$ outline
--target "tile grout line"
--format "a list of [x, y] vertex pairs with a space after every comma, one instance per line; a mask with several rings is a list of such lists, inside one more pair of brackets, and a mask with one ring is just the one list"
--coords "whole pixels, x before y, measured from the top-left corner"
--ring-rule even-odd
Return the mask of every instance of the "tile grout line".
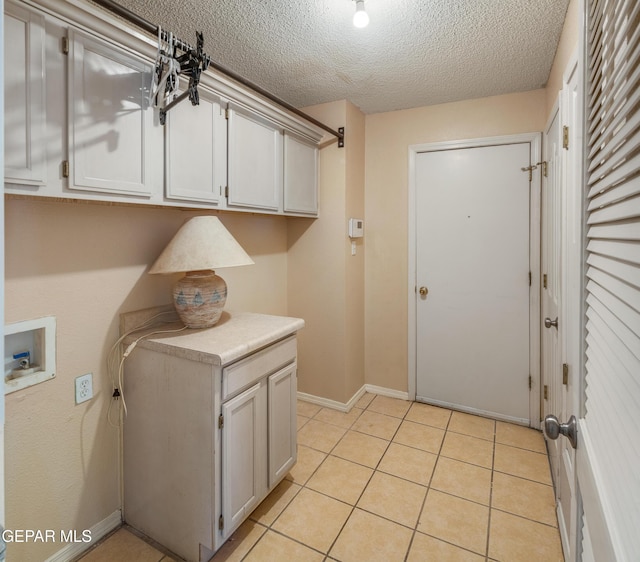
[[[416, 523], [411, 538], [404, 560], [406, 562], [411, 551], [420, 522], [421, 517], [424, 510], [431, 486], [444, 444], [449, 425], [450, 425], [453, 411], [449, 411], [449, 417], [445, 427], [439, 429], [444, 429], [444, 433], [440, 445], [429, 481], [426, 487], [426, 491]], [[414, 401], [413, 403], [418, 403]]]
[[491, 515], [492, 511], [493, 491], [494, 484], [495, 464], [496, 443], [497, 433], [497, 425], [494, 420], [494, 434], [492, 456], [491, 476], [490, 493], [488, 511], [487, 529], [487, 533], [485, 551], [485, 560], [488, 562], [489, 560], [490, 534], [491, 532]]
[[[325, 556], [328, 557], [330, 553], [339, 539], [346, 526], [356, 509], [356, 507], [377, 471], [379, 465], [389, 448], [393, 438], [398, 430], [397, 428], [392, 437], [388, 442], [376, 465], [372, 470], [371, 476], [370, 476], [353, 506], [351, 506], [351, 510], [329, 548]], [[376, 397], [374, 397], [358, 417], [358, 420], [366, 410], [367, 411], [370, 405], [375, 401]], [[336, 444], [332, 450], [333, 451], [344, 437], [344, 435]], [[347, 431], [358, 421], [355, 419]], [[399, 428], [401, 424], [397, 427]]]

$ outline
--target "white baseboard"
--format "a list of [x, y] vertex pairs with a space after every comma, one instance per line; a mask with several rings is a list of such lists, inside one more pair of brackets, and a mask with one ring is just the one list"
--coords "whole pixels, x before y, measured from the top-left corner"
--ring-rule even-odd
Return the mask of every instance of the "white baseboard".
[[[433, 405], [488, 418], [511, 423], [528, 427], [530, 424], [528, 419], [509, 416], [493, 412], [464, 406], [452, 403], [420, 397], [416, 397], [416, 400], [426, 404]], [[534, 426], [539, 429], [539, 424]]]
[[378, 386], [366, 384], [364, 387], [366, 392], [378, 395], [394, 398], [407, 401], [409, 400], [409, 396], [408, 392], [396, 390]]
[[347, 403], [340, 402], [321, 397], [300, 392], [297, 393], [297, 398], [300, 400], [315, 404], [324, 407], [336, 410], [347, 414], [364, 393], [365, 391], [363, 386]]
[[370, 393], [404, 400], [408, 400], [408, 393], [387, 388], [370, 385], [363, 385], [352, 397], [347, 403], [340, 402], [300, 392], [297, 393], [298, 399], [342, 412], [348, 413], [359, 400], [366, 392]]
[[[118, 509], [106, 518], [89, 529], [91, 533], [91, 538], [90, 542], [69, 543], [55, 554], [47, 559], [45, 562], [67, 562], [79, 556], [91, 547], [109, 533], [118, 527], [122, 524], [122, 511]], [[82, 537], [82, 530], [77, 530], [78, 537]]]

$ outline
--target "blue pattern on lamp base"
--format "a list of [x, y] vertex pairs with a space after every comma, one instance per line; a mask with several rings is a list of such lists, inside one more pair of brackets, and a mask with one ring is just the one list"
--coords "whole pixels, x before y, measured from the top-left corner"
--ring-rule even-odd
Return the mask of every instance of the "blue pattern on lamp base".
[[188, 272], [185, 277], [179, 280], [173, 289], [174, 305], [182, 321], [190, 328], [206, 328], [215, 325], [219, 320], [226, 302], [227, 292], [227, 286], [223, 279], [210, 270], [202, 271]]

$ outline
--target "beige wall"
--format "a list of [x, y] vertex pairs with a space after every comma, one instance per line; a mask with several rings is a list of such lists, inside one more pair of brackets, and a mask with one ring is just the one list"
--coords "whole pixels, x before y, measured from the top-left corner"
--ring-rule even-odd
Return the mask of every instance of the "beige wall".
[[288, 274], [289, 315], [305, 318], [305, 329], [299, 334], [299, 354], [298, 379], [299, 391], [345, 404], [364, 385], [364, 251], [360, 241], [356, 256], [351, 256], [350, 243], [347, 234], [347, 221], [350, 216], [364, 217], [364, 116], [353, 104], [343, 101], [304, 108], [307, 113], [335, 129], [346, 126], [345, 148], [338, 148], [336, 142], [330, 142], [320, 150], [320, 216], [317, 220], [303, 219], [289, 219], [289, 251]]
[[403, 391], [407, 391], [407, 347], [408, 343], [407, 306], [408, 261], [407, 218], [408, 147], [416, 144], [542, 131], [562, 85], [562, 77], [569, 59], [574, 53], [578, 43], [581, 0], [571, 0], [554, 62], [546, 88], [534, 91], [366, 116], [365, 167], [366, 173], [365, 212], [367, 228], [365, 279], [365, 361], [366, 383]]
[[[120, 508], [118, 473], [119, 432], [107, 424], [106, 413], [113, 389], [105, 371], [105, 354], [117, 336], [119, 313], [170, 302], [169, 291], [175, 276], [149, 276], [145, 272], [185, 219], [196, 214], [177, 210], [134, 208], [27, 200], [7, 200], [5, 220], [6, 252], [6, 323], [49, 315], [57, 317], [57, 378], [6, 396], [6, 526], [13, 529], [84, 529], [96, 524]], [[226, 214], [219, 217], [257, 263], [253, 266], [219, 270], [229, 285], [228, 308], [286, 315], [286, 222], [284, 218]], [[63, 547], [60, 543], [8, 545], [9, 560], [43, 560]], [[95, 397], [85, 404], [74, 405], [74, 378], [92, 371]]]
[[410, 145], [450, 140], [467, 139], [541, 131], [546, 121], [545, 90], [535, 91], [371, 115], [366, 118], [365, 166], [366, 174], [365, 201], [366, 231], [365, 282], [365, 361], [366, 383], [406, 392], [408, 387], [407, 357], [408, 335], [407, 293], [408, 275], [408, 232], [408, 151]]
[[[365, 350], [364, 346], [365, 328], [364, 322], [365, 252], [366, 237], [355, 240], [356, 254], [352, 256], [351, 241], [346, 235], [344, 241], [344, 252], [346, 264], [346, 277], [345, 281], [346, 301], [345, 313], [346, 317], [346, 343], [347, 347], [345, 393], [345, 400], [350, 399], [365, 384]], [[352, 103], [347, 103], [345, 151], [347, 160], [346, 170], [345, 219], [345, 234], [349, 218], [364, 218], [365, 196], [365, 115]]]
[[546, 87], [546, 105], [547, 113], [549, 116], [556, 101], [558, 94], [562, 87], [562, 79], [569, 60], [575, 53], [578, 45], [580, 20], [580, 0], [571, 0], [568, 7], [564, 25], [554, 61]]

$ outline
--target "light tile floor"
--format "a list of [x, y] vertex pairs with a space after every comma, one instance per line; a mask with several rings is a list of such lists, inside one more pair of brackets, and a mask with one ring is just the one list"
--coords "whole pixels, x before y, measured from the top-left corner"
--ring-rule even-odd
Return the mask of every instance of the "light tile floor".
[[[548, 460], [541, 432], [510, 424], [427, 405], [365, 394], [348, 415], [300, 401], [298, 405], [298, 462], [287, 477], [257, 509], [214, 557], [213, 562], [315, 561], [372, 562], [380, 561], [563, 562]], [[82, 562], [121, 561], [169, 562], [173, 559], [122, 529], [84, 557]]]

